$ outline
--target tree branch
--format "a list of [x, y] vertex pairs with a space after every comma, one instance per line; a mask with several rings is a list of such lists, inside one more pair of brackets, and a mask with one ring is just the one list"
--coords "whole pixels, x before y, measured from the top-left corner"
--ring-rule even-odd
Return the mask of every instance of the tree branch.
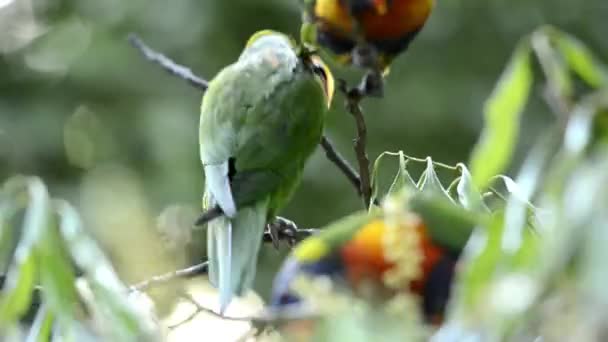
[[208, 268], [208, 262], [206, 261], [201, 263], [187, 268], [174, 271], [159, 275], [131, 286], [130, 287], [130, 291], [145, 291], [151, 287], [171, 281], [177, 278], [188, 277], [200, 273], [206, 273]]
[[372, 191], [371, 186], [370, 163], [366, 150], [367, 140], [367, 129], [360, 103], [370, 91], [370, 87], [372, 81], [377, 82], [375, 75], [367, 74], [358, 86], [349, 90], [345, 81], [340, 80], [339, 88], [345, 94], [346, 100], [346, 110], [354, 117], [357, 129], [357, 136], [354, 141], [354, 150], [356, 155], [359, 168], [360, 181], [359, 186], [359, 192], [363, 199], [365, 208], [368, 208], [370, 204]]
[[342, 172], [356, 189], [357, 193], [361, 196], [361, 180], [358, 173], [356, 171], [339, 153], [335, 148], [332, 142], [326, 136], [322, 136], [321, 145], [325, 152], [327, 158], [335, 164]]
[[189, 294], [183, 292], [180, 296], [196, 307], [196, 310], [183, 320], [178, 323], [171, 325], [168, 329], [173, 329], [192, 320], [200, 313], [206, 313], [221, 319], [233, 321], [249, 322], [255, 326], [267, 326], [275, 324], [278, 324], [289, 321], [313, 319], [319, 316], [310, 309], [302, 306], [294, 307], [288, 307], [278, 310], [266, 310], [258, 315], [252, 316], [235, 317], [229, 316], [225, 316], [209, 308], [203, 306], [194, 298]]
[[[263, 242], [271, 242], [278, 248], [278, 241], [286, 241], [289, 246], [292, 247], [299, 242], [319, 232], [317, 229], [300, 229], [292, 222], [281, 218], [275, 222], [269, 224], [269, 229], [263, 234]], [[198, 274], [203, 274], [208, 272], [208, 261], [207, 261], [182, 269], [177, 270], [158, 275], [129, 287], [130, 291], [145, 291], [152, 287], [172, 281], [178, 278], [182, 278], [192, 276]], [[270, 228], [273, 224], [277, 224], [274, 229]], [[288, 222], [291, 224], [284, 224]]]
[[195, 75], [190, 68], [177, 64], [163, 54], [157, 52], [149, 47], [138, 37], [134, 34], [129, 34], [128, 40], [132, 46], [138, 50], [143, 55], [145, 59], [158, 65], [171, 74], [189, 82], [193, 86], [205, 92], [208, 87], [208, 82], [205, 80]]
[[[176, 63], [169, 58], [146, 45], [136, 34], [130, 34], [128, 38], [129, 43], [142, 54], [145, 59], [158, 65], [169, 73], [186, 81], [196, 88], [205, 92], [208, 87], [208, 82], [202, 78], [194, 74], [191, 69]], [[362, 194], [360, 190], [361, 189], [359, 176], [347, 160], [340, 155], [327, 137], [323, 136], [321, 145], [325, 151], [327, 158], [338, 167], [357, 190], [360, 195]]]

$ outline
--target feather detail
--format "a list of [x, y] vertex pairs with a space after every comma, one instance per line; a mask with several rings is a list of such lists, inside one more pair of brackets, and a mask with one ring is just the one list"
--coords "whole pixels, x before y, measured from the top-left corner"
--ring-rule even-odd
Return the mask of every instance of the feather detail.
[[237, 209], [233, 196], [228, 175], [229, 169], [228, 160], [222, 163], [213, 165], [204, 165], [205, 175], [205, 180], [206, 188], [212, 196], [214, 201], [222, 210], [225, 216], [231, 218], [235, 216]]
[[257, 257], [262, 241], [262, 237], [265, 227], [269, 200], [265, 199], [252, 206], [241, 208], [232, 219], [223, 217], [210, 222], [208, 226], [208, 237], [209, 277], [210, 281], [219, 291], [220, 313], [224, 313], [232, 299], [236, 295], [241, 295], [251, 288], [256, 273]]

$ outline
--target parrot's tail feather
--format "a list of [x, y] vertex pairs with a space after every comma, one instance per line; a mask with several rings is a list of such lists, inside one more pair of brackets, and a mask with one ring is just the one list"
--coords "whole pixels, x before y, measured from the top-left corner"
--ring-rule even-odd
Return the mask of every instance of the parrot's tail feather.
[[252, 287], [255, 277], [258, 253], [262, 242], [262, 238], [266, 223], [268, 200], [263, 200], [250, 207], [241, 208], [232, 219], [222, 217], [208, 223], [209, 280], [219, 290], [220, 298], [220, 313], [223, 313], [234, 296], [243, 294]]
[[222, 256], [218, 259], [219, 263], [220, 276], [219, 280], [220, 304], [220, 314], [223, 314], [228, 305], [232, 299], [233, 291], [230, 285], [232, 282], [231, 275], [233, 255], [232, 246], [232, 223], [226, 219], [226, 226], [219, 228], [215, 235], [218, 240], [218, 254]]
[[235, 216], [237, 208], [234, 200], [230, 184], [229, 175], [229, 165], [228, 160], [220, 164], [204, 165], [206, 190], [210, 192], [215, 202], [221, 209], [226, 216], [231, 218]]

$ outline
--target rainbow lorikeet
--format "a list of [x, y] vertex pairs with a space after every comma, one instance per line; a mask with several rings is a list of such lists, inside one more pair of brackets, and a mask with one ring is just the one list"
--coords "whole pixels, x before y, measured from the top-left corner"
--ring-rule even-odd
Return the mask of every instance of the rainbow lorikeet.
[[449, 296], [456, 263], [462, 247], [454, 244], [441, 244], [432, 236], [438, 231], [428, 228], [420, 216], [411, 212], [398, 221], [390, 220], [379, 210], [371, 213], [363, 212], [354, 214], [329, 225], [318, 234], [307, 239], [300, 243], [286, 260], [274, 283], [272, 298], [272, 306], [281, 307], [301, 300], [291, 289], [292, 282], [300, 276], [311, 277], [329, 277], [340, 288], [350, 291], [355, 295], [364, 295], [367, 300], [380, 302], [402, 291], [408, 291], [422, 298], [422, 311], [429, 322], [437, 323], [441, 321]]
[[220, 290], [220, 311], [224, 312], [234, 295], [240, 295], [251, 287], [255, 275], [257, 258], [265, 226], [289, 200], [300, 181], [305, 163], [321, 140], [324, 122], [333, 93], [333, 79], [329, 70], [318, 57], [300, 49], [284, 34], [267, 30], [253, 34], [236, 62], [226, 67], [212, 80], [202, 101], [200, 127], [200, 154], [205, 174], [204, 210], [221, 211], [223, 215], [207, 223], [208, 235], [207, 239], [210, 281]]
[[303, 40], [313, 45], [319, 45], [334, 53], [339, 61], [346, 64], [352, 63], [361, 67], [375, 69], [386, 73], [390, 64], [394, 58], [406, 49], [425, 24], [434, 6], [434, 0], [303, 0], [304, 14], [304, 23], [302, 29]]

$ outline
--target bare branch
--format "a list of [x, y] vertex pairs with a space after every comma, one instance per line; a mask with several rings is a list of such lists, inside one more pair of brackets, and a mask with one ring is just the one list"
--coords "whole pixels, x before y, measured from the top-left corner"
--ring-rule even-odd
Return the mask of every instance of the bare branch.
[[300, 305], [273, 310], [264, 310], [259, 315], [238, 317], [225, 316], [209, 308], [202, 306], [197, 300], [187, 293], [182, 293], [180, 296], [196, 307], [196, 310], [183, 320], [170, 326], [169, 328], [173, 329], [190, 321], [196, 317], [199, 313], [206, 313], [221, 319], [233, 321], [248, 322], [256, 326], [262, 326], [277, 325], [289, 321], [313, 319], [319, 316], [308, 307]]
[[134, 34], [129, 34], [128, 40], [132, 46], [141, 52], [141, 53], [147, 60], [157, 64], [171, 74], [185, 80], [195, 87], [205, 92], [208, 87], [208, 82], [205, 80], [195, 75], [190, 68], [178, 64], [162, 54], [155, 51], [149, 47], [138, 37]]
[[192, 276], [192, 275], [200, 273], [205, 273], [208, 267], [208, 263], [206, 260], [205, 262], [183, 269], [178, 270], [166, 273], [161, 275], [155, 276], [149, 279], [139, 283], [131, 286], [130, 289], [132, 291], [144, 291], [150, 288], [150, 287], [171, 281], [177, 278]]
[[[269, 229], [264, 233], [263, 242], [272, 242], [278, 248], [278, 241], [287, 241], [288, 246], [292, 247], [299, 242], [320, 231], [316, 229], [300, 229], [291, 221], [280, 218], [281, 219], [269, 224]], [[130, 291], [145, 291], [154, 286], [166, 283], [174, 280], [178, 278], [188, 277], [198, 274], [205, 274], [208, 270], [208, 260], [207, 261], [182, 269], [151, 277], [151, 278], [131, 286]], [[286, 221], [290, 224], [285, 224]], [[272, 227], [274, 223], [274, 229]]]
[[359, 190], [364, 202], [365, 209], [370, 205], [372, 189], [371, 188], [370, 162], [366, 152], [367, 138], [367, 129], [360, 103], [369, 92], [369, 87], [374, 75], [368, 73], [357, 88], [348, 89], [345, 81], [340, 80], [340, 90], [345, 94], [346, 100], [346, 110], [354, 117], [357, 129], [357, 136], [354, 141], [354, 150], [356, 155], [359, 168], [360, 185]]
[[327, 158], [331, 161], [338, 167], [351, 183], [355, 188], [359, 195], [361, 195], [361, 181], [359, 175], [356, 171], [339, 153], [334, 147], [332, 142], [326, 136], [322, 136], [321, 145], [325, 152]]
[[[130, 44], [138, 50], [146, 60], [157, 64], [162, 68], [171, 74], [180, 78], [188, 82], [195, 87], [205, 92], [208, 87], [208, 82], [202, 78], [196, 75], [187, 67], [176, 63], [169, 58], [146, 45], [136, 34], [130, 34], [128, 38]], [[355, 187], [361, 196], [361, 189], [359, 176], [353, 168], [337, 151], [331, 142], [327, 137], [323, 136], [321, 144], [326, 153], [327, 158], [337, 166]]]

